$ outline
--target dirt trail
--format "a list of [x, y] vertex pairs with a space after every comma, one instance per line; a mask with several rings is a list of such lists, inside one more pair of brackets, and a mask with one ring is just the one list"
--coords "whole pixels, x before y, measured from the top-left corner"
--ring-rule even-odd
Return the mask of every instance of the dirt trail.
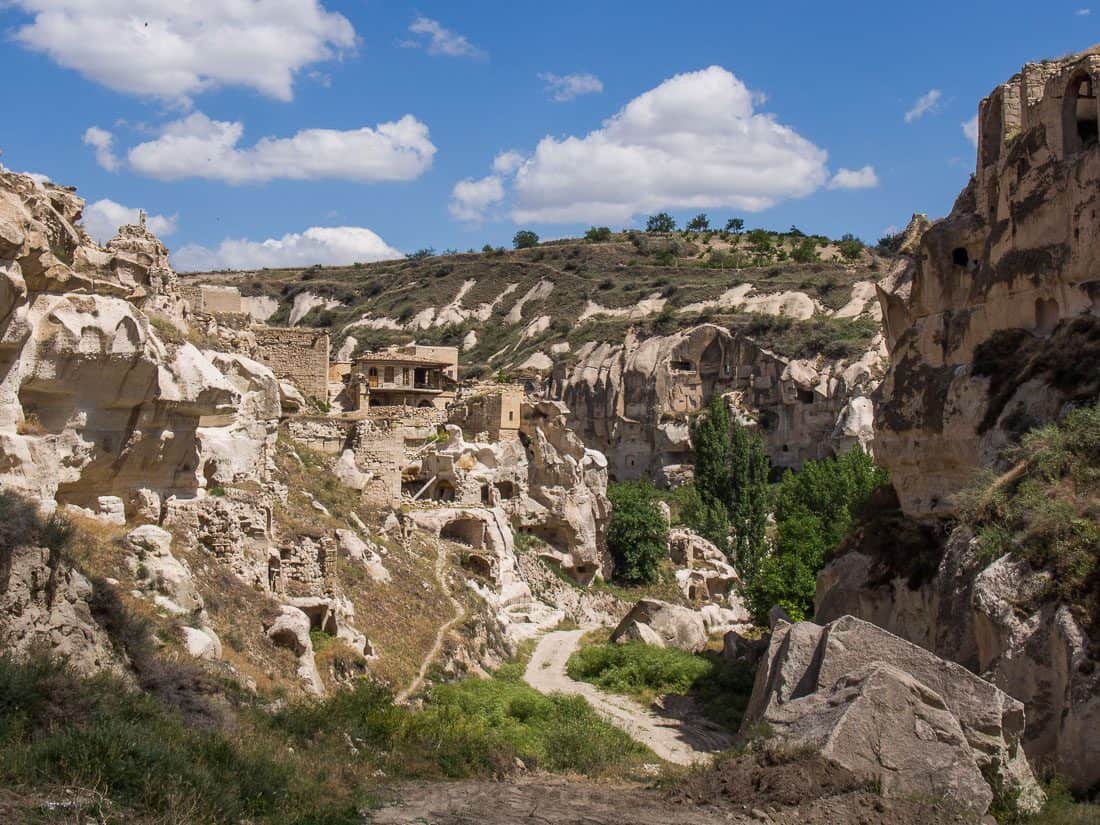
[[410, 684], [396, 695], [395, 703], [403, 704], [422, 687], [428, 670], [440, 652], [447, 634], [465, 615], [465, 611], [461, 604], [451, 593], [446, 576], [446, 569], [449, 558], [448, 547], [440, 540], [438, 547], [434, 570], [436, 579], [455, 611], [455, 615], [438, 629], [432, 646], [422, 661], [417, 675]]
[[599, 715], [650, 748], [662, 759], [679, 765], [688, 765], [709, 761], [713, 754], [732, 745], [732, 735], [709, 722], [699, 719], [680, 720], [661, 716], [627, 697], [604, 693], [591, 684], [570, 679], [566, 671], [566, 663], [584, 634], [592, 628], [550, 632], [540, 639], [525, 672], [524, 680], [542, 693], [557, 692], [583, 696]]

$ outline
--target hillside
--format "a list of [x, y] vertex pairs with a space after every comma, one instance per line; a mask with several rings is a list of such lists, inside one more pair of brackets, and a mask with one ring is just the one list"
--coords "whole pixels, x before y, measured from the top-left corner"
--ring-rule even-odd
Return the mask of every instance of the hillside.
[[845, 259], [838, 244], [822, 237], [757, 230], [742, 234], [719, 232], [650, 234], [635, 231], [611, 235], [607, 241], [559, 240], [524, 249], [430, 255], [419, 253], [404, 260], [350, 266], [189, 274], [184, 280], [235, 285], [255, 300], [253, 314], [269, 323], [330, 328], [333, 352], [346, 357], [390, 344], [410, 341], [461, 346], [466, 375], [474, 377], [502, 369], [542, 366], [564, 359], [586, 342], [622, 341], [632, 326], [644, 337], [708, 322], [743, 330], [764, 346], [789, 357], [851, 358], [868, 348], [878, 331], [873, 285], [887, 267], [884, 259], [870, 250], [844, 246], [852, 260]]

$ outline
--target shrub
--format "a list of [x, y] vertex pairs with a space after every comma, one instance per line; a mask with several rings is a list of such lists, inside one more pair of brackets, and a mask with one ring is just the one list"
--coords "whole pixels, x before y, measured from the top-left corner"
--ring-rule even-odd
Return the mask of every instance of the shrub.
[[803, 238], [793, 249], [791, 255], [794, 261], [801, 263], [813, 262], [818, 260], [817, 245], [815, 241], [811, 238]]
[[852, 261], [857, 260], [860, 256], [864, 248], [864, 244], [859, 240], [850, 234], [845, 234], [837, 244], [838, 249], [845, 260]]
[[660, 561], [667, 555], [668, 529], [665, 519], [658, 506], [656, 493], [648, 482], [624, 482], [609, 486], [608, 494], [612, 507], [612, 511], [607, 533], [607, 545], [615, 565], [614, 577], [630, 584], [652, 583], [656, 578]]
[[609, 227], [604, 226], [602, 227], [592, 227], [586, 231], [584, 238], [586, 242], [592, 243], [605, 242], [611, 240], [612, 233]]
[[406, 255], [406, 259], [415, 261], [425, 259], [435, 255], [435, 250], [431, 247], [426, 247], [415, 251]]
[[528, 230], [518, 230], [513, 237], [513, 245], [515, 249], [523, 249], [532, 248], [538, 245], [539, 241], [539, 237], [535, 232]]

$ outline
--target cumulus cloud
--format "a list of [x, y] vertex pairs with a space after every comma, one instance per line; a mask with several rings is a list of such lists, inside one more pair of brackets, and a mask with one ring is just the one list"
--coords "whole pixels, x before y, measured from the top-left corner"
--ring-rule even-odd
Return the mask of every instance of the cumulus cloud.
[[137, 173], [164, 180], [176, 180], [195, 177], [222, 181], [235, 184], [261, 182], [279, 178], [298, 179], [334, 178], [364, 182], [414, 179], [430, 167], [436, 148], [429, 139], [428, 127], [409, 114], [396, 121], [353, 130], [305, 129], [288, 138], [265, 137], [248, 147], [238, 147], [244, 131], [242, 122], [212, 120], [199, 111], [165, 126], [159, 138], [133, 146], [126, 155], [130, 166]]
[[95, 149], [95, 155], [97, 164], [106, 170], [112, 172], [117, 171], [120, 165], [120, 160], [113, 152], [114, 137], [112, 133], [96, 126], [92, 126], [85, 130], [82, 140], [84, 144], [91, 146]]
[[1080, 8], [1075, 11], [1075, 15], [1081, 17], [1091, 16], [1091, 8]]
[[842, 168], [831, 178], [828, 184], [828, 189], [864, 189], [877, 187], [879, 182], [873, 166], [867, 165], [857, 170]]
[[494, 158], [493, 165], [493, 171], [500, 174], [509, 175], [513, 173], [521, 166], [525, 159], [519, 151], [509, 150], [500, 153]]
[[911, 123], [927, 114], [935, 112], [942, 97], [942, 92], [937, 89], [932, 89], [917, 99], [912, 108], [905, 113], [904, 119], [906, 123]]
[[538, 76], [544, 81], [547, 94], [556, 102], [567, 102], [581, 95], [602, 92], [604, 86], [597, 76], [588, 73], [570, 74], [562, 76], [551, 73], [543, 73]]
[[[90, 236], [100, 244], [105, 243], [116, 235], [119, 227], [124, 224], [137, 224], [139, 220], [139, 209], [135, 207], [128, 207], [109, 199], [102, 199], [86, 206], [83, 215], [83, 224]], [[156, 214], [147, 216], [147, 226], [154, 233], [163, 238], [175, 232], [178, 226], [178, 215], [168, 216]]]
[[978, 143], [978, 117], [976, 113], [971, 119], [962, 123], [962, 129], [966, 138], [976, 147]]
[[279, 238], [270, 238], [260, 242], [243, 239], [226, 239], [213, 249], [195, 244], [184, 245], [172, 255], [173, 264], [179, 271], [201, 271], [215, 269], [252, 269], [318, 265], [338, 265], [401, 258], [403, 253], [384, 242], [375, 232], [363, 227], [342, 226], [338, 227], [311, 227], [300, 233], [287, 234]]
[[194, 0], [172, 3], [156, 0], [10, 0], [33, 19], [15, 30], [14, 38], [25, 47], [48, 55], [52, 60], [116, 91], [188, 104], [192, 96], [218, 86], [244, 86], [281, 101], [292, 99], [294, 75], [306, 66], [351, 52], [357, 40], [353, 26], [343, 15], [326, 10], [319, 0], [274, 0], [228, 3], [217, 0]]
[[675, 76], [634, 99], [598, 129], [582, 137], [545, 137], [515, 171], [511, 216], [518, 222], [624, 222], [634, 215], [658, 209], [729, 207], [748, 212], [764, 210], [786, 199], [809, 195], [828, 181], [827, 153], [768, 114], [753, 111], [759, 99], [736, 76], [718, 65], [703, 70]]
[[425, 48], [429, 54], [456, 57], [466, 57], [483, 60], [487, 55], [484, 51], [475, 46], [464, 36], [443, 26], [437, 21], [420, 15], [409, 25], [409, 31], [418, 37], [404, 41], [400, 45], [413, 48]]
[[497, 175], [491, 175], [477, 180], [469, 178], [460, 181], [453, 186], [449, 210], [450, 214], [457, 219], [469, 222], [478, 222], [485, 219], [489, 209], [503, 201], [505, 194], [502, 178]]

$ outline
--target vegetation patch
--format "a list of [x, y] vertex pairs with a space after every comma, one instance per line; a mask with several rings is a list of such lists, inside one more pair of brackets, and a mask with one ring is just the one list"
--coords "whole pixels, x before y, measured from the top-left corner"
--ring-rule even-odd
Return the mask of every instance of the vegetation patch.
[[606, 691], [630, 696], [648, 705], [656, 699], [672, 695], [693, 697], [702, 715], [734, 732], [738, 728], [752, 690], [753, 672], [746, 665], [728, 662], [715, 651], [693, 654], [673, 648], [661, 648], [638, 642], [624, 644], [607, 643], [583, 646], [570, 657], [567, 666], [568, 675], [574, 679], [589, 682]]

